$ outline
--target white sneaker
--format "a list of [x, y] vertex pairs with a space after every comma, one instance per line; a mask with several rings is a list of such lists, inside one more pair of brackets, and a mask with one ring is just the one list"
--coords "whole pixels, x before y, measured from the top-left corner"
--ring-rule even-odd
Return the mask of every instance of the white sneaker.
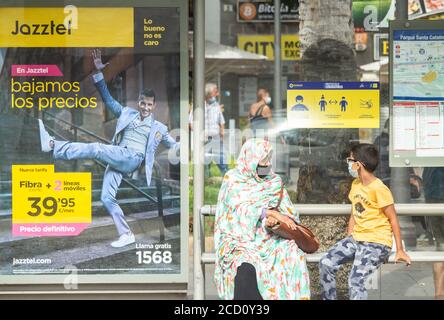
[[52, 140], [54, 140], [52, 136], [50, 136], [48, 132], [47, 132], [41, 119], [38, 119], [39, 123], [40, 138], [41, 144], [41, 150], [44, 152], [49, 152], [53, 149], [50, 144]]
[[111, 243], [111, 246], [115, 248], [118, 248], [126, 246], [135, 242], [135, 237], [133, 233], [129, 233], [131, 234], [123, 234], [118, 238], [120, 239]]

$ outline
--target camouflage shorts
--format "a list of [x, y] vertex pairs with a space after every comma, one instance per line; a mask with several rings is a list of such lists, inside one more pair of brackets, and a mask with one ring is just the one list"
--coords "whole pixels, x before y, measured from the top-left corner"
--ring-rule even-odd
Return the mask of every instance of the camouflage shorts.
[[336, 299], [336, 286], [335, 275], [341, 265], [349, 261], [353, 260], [353, 264], [349, 278], [349, 295], [351, 300], [360, 300], [367, 299], [367, 292], [365, 286], [366, 281], [371, 274], [379, 268], [382, 263], [386, 262], [390, 254], [391, 248], [381, 244], [366, 242], [355, 241], [352, 236], [349, 236], [338, 242], [328, 250], [326, 254], [321, 258], [319, 267], [320, 273], [321, 290], [323, 299], [330, 300]]

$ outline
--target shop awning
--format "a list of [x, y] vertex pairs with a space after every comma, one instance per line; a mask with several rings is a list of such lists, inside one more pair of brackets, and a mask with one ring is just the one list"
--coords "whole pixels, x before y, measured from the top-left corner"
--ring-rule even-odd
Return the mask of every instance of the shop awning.
[[[267, 67], [263, 62], [269, 59], [265, 56], [248, 52], [235, 47], [219, 44], [206, 40], [205, 45], [205, 77], [208, 79], [220, 74], [221, 75], [228, 73], [252, 75], [258, 74], [264, 71]], [[193, 50], [192, 41], [190, 41], [190, 58], [193, 59]]]
[[215, 43], [208, 40], [206, 40], [205, 45], [205, 59], [208, 60], [267, 60], [267, 57], [262, 55], [252, 53], [239, 49], [239, 48]]
[[359, 68], [361, 72], [361, 81], [377, 81], [384, 82], [384, 83], [388, 82], [388, 72], [389, 62], [388, 57], [382, 57], [380, 61], [373, 62], [365, 65], [360, 66]]

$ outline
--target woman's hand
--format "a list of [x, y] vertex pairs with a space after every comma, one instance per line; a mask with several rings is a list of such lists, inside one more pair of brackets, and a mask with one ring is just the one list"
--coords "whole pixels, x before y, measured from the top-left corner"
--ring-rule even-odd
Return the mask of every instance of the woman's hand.
[[277, 214], [275, 218], [279, 222], [285, 224], [292, 230], [296, 230], [296, 224], [292, 219], [287, 216], [281, 214]]
[[270, 217], [276, 219], [276, 218], [279, 214], [279, 212], [273, 209], [274, 210], [268, 210], [270, 209], [266, 210], [266, 217], [268, 218]]
[[267, 227], [274, 226], [277, 222], [286, 224], [291, 230], [296, 230], [296, 224], [292, 219], [287, 216], [280, 214], [278, 211], [274, 210], [267, 210], [267, 216], [266, 214], [267, 220], [266, 225]]
[[266, 220], [266, 227], [272, 228], [270, 227], [272, 227], [278, 223], [278, 220], [272, 217], [267, 217]]

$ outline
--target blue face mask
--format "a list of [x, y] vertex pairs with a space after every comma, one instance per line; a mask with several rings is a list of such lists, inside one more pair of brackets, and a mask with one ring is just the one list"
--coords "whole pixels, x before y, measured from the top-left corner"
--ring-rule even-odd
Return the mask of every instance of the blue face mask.
[[353, 163], [351, 161], [348, 165], [348, 169], [349, 173], [353, 178], [357, 178], [359, 175], [358, 176], [358, 171], [353, 169], [352, 167]]
[[217, 101], [216, 97], [211, 97], [209, 100], [209, 104], [213, 104], [213, 103], [217, 102]]

